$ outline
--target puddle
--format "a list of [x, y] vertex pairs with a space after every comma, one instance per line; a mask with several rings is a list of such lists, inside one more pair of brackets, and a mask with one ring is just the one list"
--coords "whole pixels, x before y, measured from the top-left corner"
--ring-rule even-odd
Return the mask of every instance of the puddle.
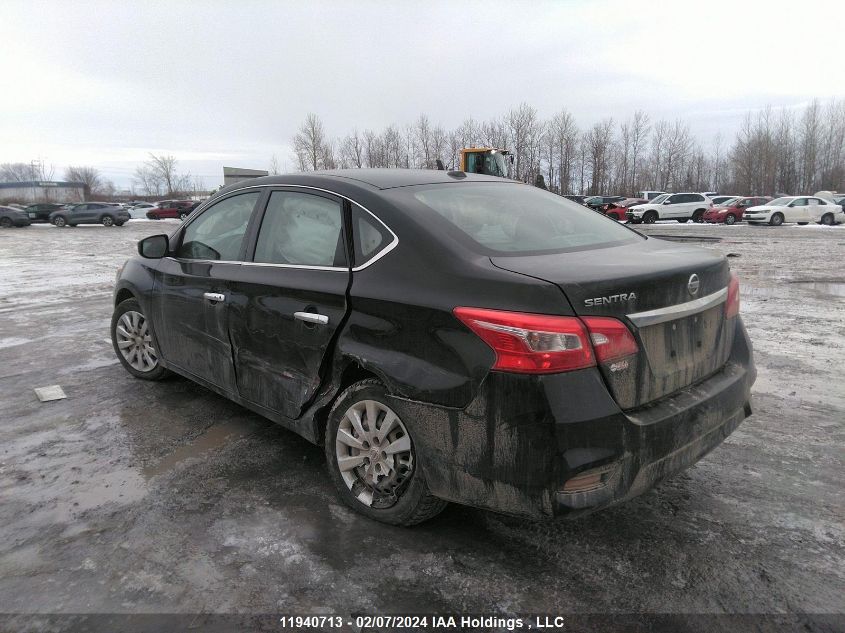
[[840, 297], [845, 297], [845, 282], [839, 281], [794, 281], [789, 283], [799, 284], [803, 287], [816, 291], [820, 293]]
[[184, 461], [200, 457], [206, 452], [221, 448], [228, 444], [253, 433], [255, 427], [252, 425], [238, 424], [230, 422], [212, 427], [189, 444], [180, 447], [167, 455], [156, 464], [143, 468], [143, 476], [148, 479], [167, 472], [175, 468]]

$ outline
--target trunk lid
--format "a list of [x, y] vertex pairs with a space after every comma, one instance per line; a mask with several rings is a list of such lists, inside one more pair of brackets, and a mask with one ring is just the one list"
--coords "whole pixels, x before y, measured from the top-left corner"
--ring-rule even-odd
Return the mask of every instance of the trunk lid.
[[[718, 371], [727, 361], [733, 340], [733, 323], [725, 323], [724, 301], [730, 276], [727, 260], [721, 253], [680, 243], [651, 238], [620, 246], [548, 255], [494, 257], [491, 262], [498, 267], [548, 281], [560, 287], [578, 316], [606, 316], [620, 319], [628, 325], [637, 340], [640, 350], [635, 357], [600, 367], [613, 396], [622, 409], [638, 407], [684, 388]], [[691, 292], [693, 274], [698, 278], [697, 292]]]

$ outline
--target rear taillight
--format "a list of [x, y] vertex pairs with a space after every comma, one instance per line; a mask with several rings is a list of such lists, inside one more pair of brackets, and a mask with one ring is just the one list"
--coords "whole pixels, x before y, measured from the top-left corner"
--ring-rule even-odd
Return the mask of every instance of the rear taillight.
[[491, 369], [511, 372], [539, 374], [561, 372], [594, 366], [596, 362], [586, 329], [582, 321], [575, 317], [540, 315], [478, 308], [458, 307], [453, 310], [455, 316], [491, 347], [496, 352], [496, 361]]
[[626, 325], [617, 319], [605, 317], [583, 317], [582, 319], [588, 329], [598, 363], [609, 363], [637, 353], [639, 349], [635, 339]]
[[454, 309], [455, 316], [490, 346], [495, 352], [497, 357], [492, 369], [520, 373], [555, 373], [595, 366], [597, 361], [601, 363], [613, 363], [638, 352], [639, 348], [631, 332], [625, 324], [616, 319], [605, 317], [578, 317], [541, 315], [477, 308], [459, 307]]
[[731, 272], [730, 279], [725, 307], [725, 315], [727, 319], [738, 315], [740, 308], [739, 285], [739, 281], [736, 273]]

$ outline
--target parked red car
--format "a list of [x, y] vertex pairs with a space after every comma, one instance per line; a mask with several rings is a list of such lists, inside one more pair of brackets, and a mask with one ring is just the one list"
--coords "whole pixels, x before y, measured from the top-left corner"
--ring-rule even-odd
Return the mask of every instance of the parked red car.
[[773, 199], [771, 197], [761, 196], [756, 197], [737, 197], [726, 201], [721, 205], [712, 207], [705, 212], [702, 218], [704, 222], [713, 223], [723, 223], [731, 225], [742, 220], [744, 210], [749, 207], [766, 204]]
[[194, 202], [189, 200], [165, 200], [158, 203], [146, 213], [147, 219], [157, 220], [167, 218], [176, 218], [185, 220], [194, 207]]
[[610, 203], [600, 209], [602, 212], [609, 217], [618, 221], [622, 221], [626, 219], [626, 211], [630, 206], [647, 203], [647, 200], [639, 198], [626, 198], [626, 199]]

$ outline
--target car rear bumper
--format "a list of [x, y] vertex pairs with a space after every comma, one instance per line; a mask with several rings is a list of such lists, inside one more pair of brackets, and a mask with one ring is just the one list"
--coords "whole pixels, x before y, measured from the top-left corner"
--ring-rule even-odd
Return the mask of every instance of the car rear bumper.
[[444, 499], [511, 514], [532, 517], [579, 516], [637, 496], [665, 478], [684, 470], [721, 443], [751, 412], [750, 389], [756, 377], [750, 343], [740, 319], [729, 363], [713, 376], [647, 406], [629, 411], [620, 411], [596, 368], [539, 377], [491, 372], [471, 405], [463, 410], [452, 410], [396, 399], [397, 412], [410, 425], [420, 463], [431, 491]]

